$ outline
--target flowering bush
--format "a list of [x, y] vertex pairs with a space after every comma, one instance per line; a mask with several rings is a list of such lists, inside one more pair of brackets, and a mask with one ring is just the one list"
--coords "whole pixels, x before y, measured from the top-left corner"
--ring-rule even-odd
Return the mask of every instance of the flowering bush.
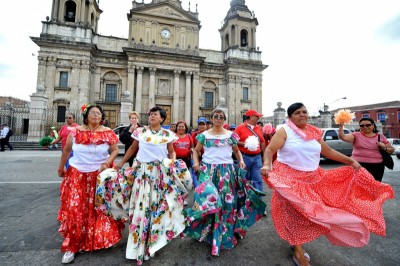
[[355, 114], [350, 111], [352, 110], [346, 109], [342, 109], [340, 110], [334, 114], [335, 122], [337, 124], [348, 124], [355, 118]]

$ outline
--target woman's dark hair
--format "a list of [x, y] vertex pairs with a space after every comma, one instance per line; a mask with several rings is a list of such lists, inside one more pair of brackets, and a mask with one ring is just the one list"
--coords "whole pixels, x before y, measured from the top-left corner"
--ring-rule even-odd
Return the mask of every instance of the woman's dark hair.
[[226, 120], [226, 116], [224, 111], [220, 109], [217, 108], [213, 110], [211, 114], [211, 119], [214, 115], [215, 114], [217, 113], [220, 114], [222, 113], [224, 117], [224, 122]]
[[161, 125], [162, 125], [167, 117], [167, 115], [166, 110], [165, 110], [158, 106], [156, 106], [152, 108], [148, 111], [148, 113], [146, 114], [150, 115], [150, 113], [155, 112], [157, 112], [157, 110], [160, 114], [161, 118], [163, 118], [163, 122], [162, 120]]
[[176, 124], [176, 131], [177, 133], [177, 129], [179, 124], [183, 124], [185, 127], [185, 133], [187, 134], [189, 130], [189, 128], [186, 123], [185, 121], [181, 120], [182, 121], [178, 121]]
[[298, 103], [294, 103], [288, 107], [287, 112], [288, 117], [290, 118], [293, 113], [297, 110], [303, 107], [305, 107], [303, 103], [297, 102]]
[[375, 123], [373, 119], [368, 117], [363, 117], [365, 118], [361, 118], [359, 121], [359, 125], [362, 121], [367, 121], [371, 122], [371, 123], [373, 126], [374, 127], [372, 131], [375, 133], [379, 132], [379, 130], [377, 128]]
[[84, 124], [87, 125], [88, 125], [88, 117], [89, 111], [93, 108], [98, 108], [102, 115], [101, 121], [100, 124], [103, 125], [105, 121], [105, 114], [103, 110], [100, 106], [96, 105], [92, 105], [94, 106], [89, 106], [86, 111], [85, 113], [82, 113], [83, 119]]

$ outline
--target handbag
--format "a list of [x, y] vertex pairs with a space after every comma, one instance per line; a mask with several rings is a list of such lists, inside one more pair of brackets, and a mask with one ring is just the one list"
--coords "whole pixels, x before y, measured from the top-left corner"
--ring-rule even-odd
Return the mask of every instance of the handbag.
[[[379, 150], [382, 156], [383, 162], [384, 165], [388, 168], [392, 170], [393, 170], [394, 164], [394, 162], [391, 155], [389, 154], [384, 150], [380, 148], [379, 149]], [[380, 134], [378, 134], [378, 142], [380, 142]]]

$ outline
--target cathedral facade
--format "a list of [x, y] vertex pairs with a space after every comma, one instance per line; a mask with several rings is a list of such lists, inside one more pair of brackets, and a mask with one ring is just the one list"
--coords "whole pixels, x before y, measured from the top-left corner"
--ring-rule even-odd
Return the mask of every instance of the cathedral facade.
[[262, 110], [262, 72], [267, 66], [262, 64], [261, 54], [256, 44], [256, 30], [258, 22], [243, 0], [231, 0], [229, 9], [220, 29], [221, 51], [199, 49], [199, 33], [202, 25], [198, 18], [197, 5], [195, 11], [183, 10], [180, 0], [153, 0], [149, 3], [133, 1], [127, 17], [129, 28], [128, 39], [98, 34], [98, 25], [102, 11], [97, 0], [53, 0], [51, 14], [43, 24], [40, 37], [30, 37], [40, 48], [38, 58], [38, 70], [36, 92], [31, 95], [31, 111], [29, 140], [36, 140], [42, 134], [37, 127], [40, 123], [40, 108], [55, 107], [60, 114], [56, 117], [62, 118], [65, 113], [72, 109], [76, 110], [85, 103], [100, 104], [105, 110], [111, 128], [128, 122], [128, 113], [134, 110], [144, 114], [149, 108], [157, 105], [167, 110], [169, 123], [184, 120], [190, 125], [195, 125], [198, 116], [208, 117], [214, 108], [219, 107], [226, 111], [230, 123], [240, 123], [242, 115], [249, 109]]

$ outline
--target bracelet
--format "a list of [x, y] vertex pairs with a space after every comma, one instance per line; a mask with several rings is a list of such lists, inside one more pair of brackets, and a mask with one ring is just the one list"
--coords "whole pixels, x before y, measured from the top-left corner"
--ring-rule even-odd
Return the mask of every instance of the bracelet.
[[109, 169], [110, 167], [110, 165], [108, 163], [104, 162], [103, 164], [105, 164]]

